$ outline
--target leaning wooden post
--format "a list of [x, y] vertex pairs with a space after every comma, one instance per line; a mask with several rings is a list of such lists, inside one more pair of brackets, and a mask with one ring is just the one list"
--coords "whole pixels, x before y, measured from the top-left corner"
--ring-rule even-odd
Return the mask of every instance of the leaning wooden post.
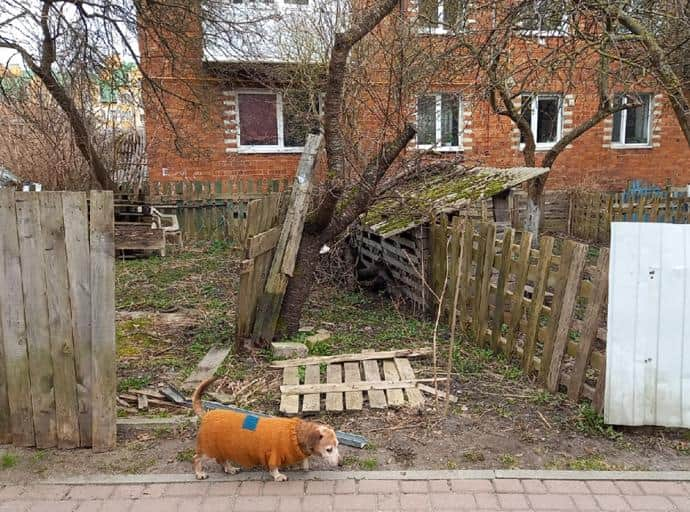
[[289, 277], [293, 275], [297, 254], [300, 246], [304, 224], [309, 204], [310, 192], [317, 154], [322, 143], [323, 135], [309, 135], [306, 142], [299, 164], [286, 216], [264, 290], [257, 309], [252, 338], [254, 342], [263, 340], [269, 343], [273, 340]]

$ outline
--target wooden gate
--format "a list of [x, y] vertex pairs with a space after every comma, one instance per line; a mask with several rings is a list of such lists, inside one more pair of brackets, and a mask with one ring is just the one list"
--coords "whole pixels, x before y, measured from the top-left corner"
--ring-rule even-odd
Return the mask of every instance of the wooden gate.
[[111, 449], [116, 442], [113, 205], [112, 192], [26, 192], [0, 191], [0, 356], [0, 444], [10, 442], [18, 446], [73, 448], [91, 446], [97, 451]]

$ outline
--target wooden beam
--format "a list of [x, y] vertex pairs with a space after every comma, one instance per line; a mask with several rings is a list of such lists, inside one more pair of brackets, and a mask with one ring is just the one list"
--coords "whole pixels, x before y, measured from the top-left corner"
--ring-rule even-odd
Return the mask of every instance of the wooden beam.
[[318, 356], [296, 359], [275, 361], [271, 364], [271, 368], [284, 368], [300, 366], [304, 366], [312, 364], [327, 364], [360, 361], [378, 359], [390, 359], [402, 357], [412, 358], [415, 357], [422, 357], [431, 354], [431, 348], [421, 348], [417, 349], [404, 349], [389, 351], [345, 354], [329, 356]]
[[280, 385], [281, 394], [286, 395], [305, 395], [329, 393], [341, 393], [371, 391], [383, 391], [393, 389], [404, 389], [413, 388], [420, 383], [416, 380], [403, 380], [395, 382], [383, 381], [356, 381], [340, 383], [320, 383], [314, 384]]
[[254, 236], [249, 237], [248, 242], [248, 258], [251, 259], [255, 258], [260, 255], [265, 253], [276, 247], [280, 238], [281, 230], [278, 226]]

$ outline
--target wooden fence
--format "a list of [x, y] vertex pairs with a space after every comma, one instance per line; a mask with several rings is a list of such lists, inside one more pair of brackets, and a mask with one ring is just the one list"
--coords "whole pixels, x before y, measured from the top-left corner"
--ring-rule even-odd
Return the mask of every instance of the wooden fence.
[[446, 222], [431, 225], [431, 286], [438, 297], [446, 289], [443, 308], [449, 318], [452, 313], [455, 291], [458, 290], [457, 317], [464, 327], [471, 332], [479, 345], [489, 347], [518, 362], [526, 375], [535, 374], [546, 389], [553, 392], [564, 386], [571, 399], [589, 398], [598, 411], [603, 408], [606, 330], [602, 328], [602, 318], [605, 312], [608, 274], [608, 248], [597, 249], [569, 240], [557, 244], [553, 237], [541, 237], [539, 251], [531, 248], [531, 234], [507, 229], [502, 240], [497, 240], [495, 225], [483, 222], [475, 228], [456, 217], [450, 227]]
[[0, 194], [0, 355], [0, 443], [11, 442], [18, 446], [73, 448], [92, 446], [96, 452], [114, 447], [116, 438], [113, 207], [112, 192], [25, 192], [2, 190]]

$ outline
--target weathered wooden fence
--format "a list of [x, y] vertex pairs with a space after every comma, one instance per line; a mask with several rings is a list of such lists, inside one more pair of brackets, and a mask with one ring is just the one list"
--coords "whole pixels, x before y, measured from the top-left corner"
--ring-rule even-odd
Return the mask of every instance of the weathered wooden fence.
[[16, 192], [0, 190], [0, 344], [0, 443], [11, 442], [18, 446], [73, 448], [91, 446], [98, 451], [113, 448], [116, 440], [113, 206], [112, 192], [77, 193], [73, 192]]
[[507, 229], [502, 240], [497, 240], [495, 225], [483, 222], [475, 228], [456, 217], [450, 227], [445, 222], [433, 224], [431, 228], [431, 287], [439, 298], [445, 286], [444, 311], [451, 317], [457, 289], [457, 318], [481, 346], [487, 346], [513, 360], [517, 360], [526, 374], [536, 374], [544, 387], [553, 392], [564, 386], [571, 399], [589, 398], [598, 411], [603, 407], [606, 331], [602, 327], [602, 316], [605, 309], [608, 273], [608, 249], [591, 249], [585, 245], [569, 240], [557, 245], [553, 237], [541, 237], [539, 250], [531, 249], [531, 234]]

